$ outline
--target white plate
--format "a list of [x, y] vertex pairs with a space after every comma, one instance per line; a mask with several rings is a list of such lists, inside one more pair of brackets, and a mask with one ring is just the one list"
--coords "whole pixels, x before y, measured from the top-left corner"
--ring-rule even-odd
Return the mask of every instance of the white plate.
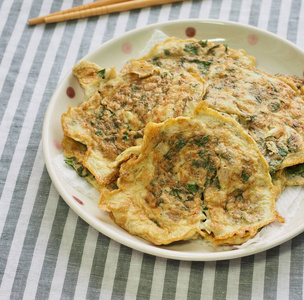
[[[100, 211], [97, 206], [98, 198], [94, 200], [67, 183], [53, 163], [55, 158], [62, 152], [60, 145], [63, 134], [60, 120], [61, 114], [66, 111], [69, 104], [76, 106], [82, 99], [84, 93], [70, 71], [59, 85], [51, 98], [45, 117], [43, 129], [43, 148], [47, 169], [56, 188], [68, 205], [84, 220], [100, 232], [120, 243], [145, 253], [168, 258], [184, 260], [203, 261], [230, 259], [244, 256], [263, 251], [278, 245], [290, 239], [304, 231], [304, 222], [302, 212], [304, 208], [304, 200], [294, 215], [281, 230], [277, 237], [261, 243], [251, 245], [245, 248], [225, 251], [216, 251], [195, 241], [182, 242], [163, 247], [154, 246], [138, 237], [132, 236], [116, 225], [105, 212]], [[233, 48], [242, 48], [257, 58], [257, 67], [272, 74], [279, 73], [293, 74], [303, 78], [304, 53], [291, 43], [272, 34], [252, 27], [230, 22], [224, 22], [212, 20], [181, 20], [148, 26], [127, 33], [102, 45], [83, 59], [92, 61], [103, 67], [116, 66], [119, 70], [127, 60], [139, 57], [141, 49], [143, 49], [155, 30], [160, 30], [167, 35], [182, 38], [186, 38], [194, 34], [194, 38], [199, 39], [217, 40]], [[67, 95], [67, 90], [70, 86], [75, 92], [73, 99]], [[299, 194], [302, 198], [302, 188]]]

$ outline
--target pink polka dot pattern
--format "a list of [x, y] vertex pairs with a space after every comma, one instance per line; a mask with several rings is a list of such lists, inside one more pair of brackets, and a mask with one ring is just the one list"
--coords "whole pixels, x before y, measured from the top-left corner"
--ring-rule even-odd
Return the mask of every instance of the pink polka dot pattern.
[[123, 53], [128, 54], [130, 54], [132, 52], [133, 48], [131, 43], [127, 42], [123, 43], [121, 48]]
[[57, 140], [53, 140], [53, 144], [54, 146], [57, 150], [61, 150], [62, 149], [61, 145]]
[[77, 202], [81, 205], [85, 205], [84, 204], [78, 197], [74, 196], [73, 195], [73, 199], [77, 201], [75, 202]]
[[76, 93], [75, 94], [75, 90], [71, 87], [69, 87], [66, 89], [66, 93], [69, 98], [74, 98]]
[[253, 46], [258, 44], [259, 40], [259, 37], [255, 34], [250, 34], [247, 36], [247, 40], [249, 44]]
[[196, 29], [193, 27], [189, 27], [187, 28], [186, 28], [185, 32], [186, 36], [191, 38], [195, 36], [196, 34]]

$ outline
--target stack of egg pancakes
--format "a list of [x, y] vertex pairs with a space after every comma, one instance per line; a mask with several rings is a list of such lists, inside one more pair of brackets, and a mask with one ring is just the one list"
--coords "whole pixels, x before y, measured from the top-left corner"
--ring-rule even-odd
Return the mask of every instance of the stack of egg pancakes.
[[275, 201], [287, 185], [302, 185], [304, 181], [304, 129], [304, 89], [302, 80], [292, 75], [270, 75], [256, 68], [255, 59], [243, 50], [230, 48], [226, 45], [192, 39], [182, 40], [171, 38], [154, 46], [148, 54], [139, 59], [130, 60], [118, 73], [114, 67], [105, 69], [91, 62], [83, 61], [74, 66], [73, 72], [84, 90], [84, 99], [78, 106], [70, 107], [62, 116], [62, 125], [64, 133], [62, 144], [67, 163], [101, 192], [98, 208], [109, 212], [114, 222], [130, 233], [141, 237], [157, 245], [168, 244], [180, 240], [203, 239], [215, 245], [240, 244], [255, 236], [259, 230], [276, 219], [284, 222], [275, 210]]

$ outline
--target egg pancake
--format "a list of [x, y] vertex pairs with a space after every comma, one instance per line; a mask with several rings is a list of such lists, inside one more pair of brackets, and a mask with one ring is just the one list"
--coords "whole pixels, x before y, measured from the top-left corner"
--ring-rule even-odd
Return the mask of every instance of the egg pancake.
[[102, 185], [107, 184], [114, 180], [118, 169], [111, 165], [119, 154], [130, 147], [139, 144], [142, 139], [144, 129], [147, 123], [152, 122], [158, 123], [172, 117], [192, 115], [197, 104], [201, 102], [205, 92], [205, 82], [200, 76], [186, 72], [172, 73], [142, 60], [133, 60], [119, 73], [114, 76], [111, 70], [111, 78], [95, 83], [99, 80], [95, 75], [97, 68], [93, 72], [89, 72], [91, 80], [85, 81], [89, 86], [88, 91], [96, 89], [93, 95], [77, 107], [69, 107], [68, 111], [62, 115], [62, 127], [66, 136], [84, 145], [85, 152], [81, 159], [81, 163], [94, 175], [97, 182]]
[[234, 117], [247, 131], [257, 143], [261, 152], [269, 163], [271, 173], [277, 170], [304, 162], [304, 100], [291, 86], [278, 77], [269, 75], [257, 69], [249, 69], [226, 63], [227, 64], [215, 64], [211, 66], [205, 79], [208, 84], [208, 90], [204, 99], [211, 108]]
[[218, 44], [208, 41], [202, 41], [194, 39], [187, 39], [183, 40], [174, 38], [169, 38], [163, 42], [155, 45], [148, 54], [142, 57], [142, 59], [160, 67], [167, 69], [173, 72], [178, 72], [181, 70], [186, 70], [202, 76], [205, 76], [210, 66], [215, 63], [219, 63], [232, 62], [238, 65], [245, 66], [250, 68], [255, 66], [255, 58], [249, 55], [243, 49], [232, 49], [224, 44]]
[[267, 162], [260, 152], [255, 142], [242, 128], [239, 124], [230, 118], [225, 117], [213, 110], [208, 108], [203, 103], [196, 109], [196, 116], [171, 118], [162, 123], [149, 123], [146, 127], [142, 145], [135, 148], [134, 155], [120, 165], [120, 175], [117, 182], [118, 190], [105, 192], [101, 196], [99, 206], [102, 210], [109, 211], [114, 221], [131, 234], [139, 236], [157, 245], [166, 244], [180, 240], [196, 239], [202, 237], [210, 241], [215, 245], [241, 243], [255, 235], [260, 228], [274, 220], [276, 216], [274, 209], [274, 192]]

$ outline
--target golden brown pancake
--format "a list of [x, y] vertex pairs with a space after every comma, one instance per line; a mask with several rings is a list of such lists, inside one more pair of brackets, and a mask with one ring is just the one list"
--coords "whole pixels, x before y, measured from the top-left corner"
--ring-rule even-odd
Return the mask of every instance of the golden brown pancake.
[[271, 173], [283, 168], [304, 162], [304, 101], [294, 89], [279, 78], [256, 69], [249, 69], [226, 63], [227, 64], [215, 64], [211, 66], [208, 73], [205, 78], [208, 84], [208, 88], [205, 100], [211, 108], [223, 113], [228, 114], [236, 120], [242, 125], [258, 144], [261, 152], [269, 163]]
[[[62, 115], [62, 126], [66, 136], [84, 145], [86, 150], [80, 162], [94, 175], [98, 183], [102, 185], [110, 183], [116, 177], [117, 169], [111, 165], [119, 154], [131, 146], [140, 144], [146, 124], [150, 122], [161, 122], [171, 117], [192, 115], [197, 104], [201, 102], [205, 92], [205, 81], [197, 75], [186, 72], [172, 73], [142, 60], [133, 60], [115, 77], [99, 83], [98, 88], [90, 98], [77, 107], [69, 107], [69, 111]], [[89, 88], [90, 92], [93, 85], [96, 89], [95, 82], [99, 80], [90, 75], [93, 80], [88, 80], [89, 83], [95, 83]], [[86, 63], [81, 63], [82, 67]]]
[[171, 118], [161, 124], [149, 123], [146, 127], [142, 146], [135, 147], [133, 156], [121, 165], [119, 178], [117, 183], [118, 189], [111, 192], [106, 192], [101, 195], [99, 207], [103, 210], [109, 211], [114, 221], [130, 233], [141, 237], [157, 245], [166, 244], [179, 240], [196, 239], [202, 237], [212, 241], [214, 245], [241, 243], [255, 235], [258, 229], [271, 222], [275, 219], [274, 205], [274, 193], [267, 162], [258, 149], [257, 145], [237, 123], [230, 118], [225, 117], [201, 104], [195, 117], [185, 117]]
[[166, 40], [154, 46], [147, 55], [143, 56], [142, 59], [160, 67], [167, 69], [173, 72], [178, 72], [181, 70], [186, 70], [189, 72], [195, 73], [201, 76], [205, 76], [211, 65], [215, 63], [221, 63], [232, 62], [238, 65], [250, 68], [255, 66], [255, 58], [249, 55], [243, 49], [232, 49], [224, 44], [216, 44], [212, 42], [193, 39], [184, 39], [186, 40], [177, 39], [173, 37]]

